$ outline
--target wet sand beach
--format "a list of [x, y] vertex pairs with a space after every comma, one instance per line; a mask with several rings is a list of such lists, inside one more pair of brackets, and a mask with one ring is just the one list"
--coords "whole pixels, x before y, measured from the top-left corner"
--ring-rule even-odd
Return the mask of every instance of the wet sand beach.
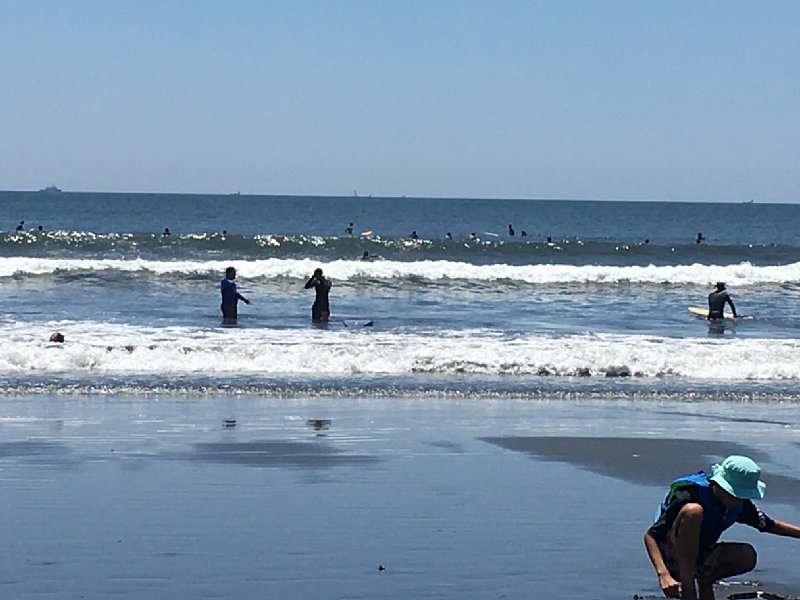
[[[762, 464], [769, 490], [761, 507], [773, 517], [800, 522], [800, 421], [794, 404], [709, 402], [471, 400], [387, 398], [382, 399], [146, 396], [8, 396], [0, 403], [0, 472], [4, 493], [3, 559], [0, 563], [0, 598], [528, 598], [547, 597], [611, 599], [660, 594], [640, 539], [671, 478], [706, 467], [730, 453], [748, 453]], [[762, 581], [762, 588], [800, 594], [800, 542], [736, 527], [725, 538], [755, 542], [760, 564], [747, 581]], [[718, 597], [752, 588], [739, 585], [720, 589]]]

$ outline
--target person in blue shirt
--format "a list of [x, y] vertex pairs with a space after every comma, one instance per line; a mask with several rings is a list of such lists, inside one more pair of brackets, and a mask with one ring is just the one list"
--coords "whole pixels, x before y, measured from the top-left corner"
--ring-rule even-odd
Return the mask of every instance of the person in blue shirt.
[[800, 528], [789, 523], [770, 518], [751, 501], [763, 498], [766, 486], [760, 479], [761, 469], [751, 458], [733, 455], [713, 467], [709, 474], [703, 471], [674, 480], [657, 514], [655, 521], [644, 534], [644, 545], [665, 596], [687, 600], [715, 600], [713, 584], [719, 580], [749, 572], [755, 568], [757, 556], [754, 547], [748, 543], [719, 542], [722, 533], [735, 523], [742, 523], [760, 531], [788, 537], [800, 538]]
[[246, 304], [250, 304], [249, 300], [237, 292], [237, 285], [233, 282], [236, 277], [236, 269], [233, 267], [228, 267], [225, 272], [225, 276], [220, 283], [221, 297], [222, 295], [221, 309], [223, 316], [223, 321], [228, 324], [236, 324], [238, 316], [238, 301], [241, 300]]

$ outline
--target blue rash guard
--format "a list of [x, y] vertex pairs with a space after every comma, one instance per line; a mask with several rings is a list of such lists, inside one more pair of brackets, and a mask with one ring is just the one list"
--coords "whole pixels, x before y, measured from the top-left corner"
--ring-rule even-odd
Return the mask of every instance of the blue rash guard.
[[670, 490], [656, 515], [656, 520], [648, 531], [659, 544], [665, 543], [676, 518], [683, 506], [689, 503], [697, 503], [703, 507], [703, 520], [700, 533], [699, 556], [701, 561], [715, 545], [724, 531], [736, 523], [742, 523], [763, 532], [771, 531], [775, 522], [759, 509], [755, 505], [751, 500], [744, 500], [742, 505], [727, 510], [714, 496], [709, 478], [712, 474], [701, 471], [695, 474], [676, 479], [670, 486]]
[[237, 308], [238, 300], [244, 300], [245, 299], [242, 295], [238, 293], [236, 285], [232, 280], [226, 277], [221, 280], [220, 284], [221, 296], [222, 296], [221, 309], [223, 314], [223, 318], [228, 319], [236, 319], [238, 315]]

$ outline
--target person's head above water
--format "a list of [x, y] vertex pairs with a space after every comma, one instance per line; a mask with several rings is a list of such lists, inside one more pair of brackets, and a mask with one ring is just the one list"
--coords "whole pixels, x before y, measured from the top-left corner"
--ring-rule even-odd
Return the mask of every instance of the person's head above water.
[[226, 268], [225, 274], [228, 279], [234, 279], [236, 276], [236, 270], [235, 268], [231, 266]]
[[59, 332], [53, 332], [49, 339], [50, 342], [63, 343], [65, 342], [65, 338], [63, 334]]
[[725, 283], [720, 281], [715, 284], [715, 287], [717, 291], [721, 291], [725, 289]]
[[323, 276], [323, 271], [321, 268], [317, 268], [314, 272], [314, 277], [316, 277], [318, 278]]

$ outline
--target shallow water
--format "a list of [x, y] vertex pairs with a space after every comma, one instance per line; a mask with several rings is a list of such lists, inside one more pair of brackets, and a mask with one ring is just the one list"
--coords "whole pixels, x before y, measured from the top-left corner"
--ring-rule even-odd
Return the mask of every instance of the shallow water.
[[[779, 493], [798, 482], [795, 468], [800, 456], [796, 406], [784, 403], [589, 401], [502, 399], [337, 398], [240, 396], [10, 396], [0, 403], [0, 472], [6, 489], [3, 570], [0, 592], [4, 597], [237, 598], [290, 597], [349, 598], [518, 598], [545, 597], [556, 588], [563, 597], [605, 600], [659, 592], [640, 540], [670, 476], [688, 468], [704, 468], [734, 448], [757, 456], [767, 475], [785, 477], [761, 506], [772, 516], [800, 522], [799, 497]], [[750, 578], [799, 593], [793, 540], [755, 533], [739, 526], [727, 538], [755, 542], [760, 554], [760, 567]], [[330, 419], [327, 429], [309, 428], [308, 419]], [[589, 437], [607, 441], [591, 445], [576, 439]], [[674, 437], [698, 441], [677, 446]], [[605, 455], [613, 470], [603, 468]]]

